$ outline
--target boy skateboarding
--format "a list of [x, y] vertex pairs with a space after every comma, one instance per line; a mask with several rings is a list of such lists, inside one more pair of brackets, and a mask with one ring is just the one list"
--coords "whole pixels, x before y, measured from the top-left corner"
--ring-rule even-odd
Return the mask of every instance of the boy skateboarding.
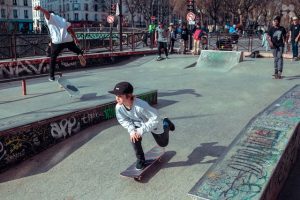
[[136, 166], [136, 170], [142, 170], [145, 166], [145, 157], [141, 142], [144, 134], [148, 133], [152, 133], [153, 136], [158, 145], [162, 147], [167, 147], [169, 140], [169, 130], [174, 131], [175, 127], [173, 123], [167, 118], [161, 119], [156, 109], [152, 107], [146, 102], [138, 98], [133, 95], [133, 86], [128, 82], [121, 82], [116, 84], [113, 90], [108, 92], [115, 95], [116, 95], [116, 100], [117, 102], [115, 110], [116, 110], [116, 116], [119, 123], [127, 130], [130, 135], [130, 140], [132, 144], [137, 159]]
[[53, 81], [55, 80], [54, 73], [56, 62], [56, 60], [60, 52], [65, 48], [67, 48], [77, 54], [81, 65], [84, 66], [86, 65], [86, 62], [83, 56], [83, 51], [75, 44], [79, 44], [79, 42], [72, 28], [70, 23], [66, 21], [67, 20], [53, 13], [53, 12], [46, 10], [40, 6], [36, 6], [35, 5], [34, 10], [41, 11], [45, 16], [45, 20], [50, 32], [51, 40], [52, 44], [51, 45], [51, 53], [50, 74], [49, 81]]

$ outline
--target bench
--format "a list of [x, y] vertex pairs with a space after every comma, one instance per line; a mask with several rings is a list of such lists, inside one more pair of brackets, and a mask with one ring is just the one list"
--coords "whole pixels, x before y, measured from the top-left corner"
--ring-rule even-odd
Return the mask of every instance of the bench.
[[276, 199], [285, 182], [291, 168], [296, 161], [298, 149], [300, 144], [300, 85], [297, 85], [282, 96], [251, 120], [235, 139], [229, 147], [227, 152], [216, 162], [196, 184], [190, 191], [188, 195], [195, 199], [205, 199], [209, 200], [222, 199], [240, 200], [241, 199], [254, 199], [267, 200]]
[[[39, 74], [41, 75], [37, 75], [25, 76], [13, 78], [5, 79], [0, 80], [0, 83], [4, 83], [18, 81], [22, 80], [21, 81], [22, 93], [24, 96], [27, 95], [27, 87], [26, 80], [32, 79], [46, 77], [50, 75], [47, 74]], [[57, 75], [60, 77], [62, 77], [62, 72], [58, 72], [54, 74]]]

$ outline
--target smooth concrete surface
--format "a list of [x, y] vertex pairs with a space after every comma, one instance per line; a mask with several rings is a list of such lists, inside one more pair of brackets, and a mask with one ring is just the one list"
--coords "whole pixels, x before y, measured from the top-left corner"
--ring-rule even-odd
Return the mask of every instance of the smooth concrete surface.
[[217, 71], [226, 72], [230, 70], [239, 63], [243, 60], [243, 55], [241, 51], [228, 51], [208, 50], [202, 50], [197, 62], [197, 67], [204, 68], [211, 70]]
[[[62, 142], [8, 171], [0, 175], [0, 192], [2, 200], [30, 200], [34, 199], [51, 200], [108, 200], [115, 199], [130, 200], [134, 199], [157, 200], [179, 200], [190, 199], [187, 194], [213, 163], [226, 151], [228, 146], [235, 138], [250, 119], [299, 82], [300, 76], [300, 62], [285, 62], [284, 74], [285, 78], [281, 80], [272, 80], [273, 68], [273, 59], [248, 59], [236, 66], [228, 72], [217, 72], [196, 67], [192, 64], [197, 61], [197, 57], [178, 55], [171, 55], [169, 60], [155, 62], [155, 56], [148, 56], [120, 66], [77, 72], [68, 74], [73, 82], [84, 87], [79, 88], [87, 93], [97, 93], [97, 95], [107, 95], [106, 91], [114, 86], [116, 82], [125, 80], [131, 82], [137, 88], [141, 89], [146, 88], [157, 89], [159, 93], [157, 107], [163, 116], [168, 116], [176, 124], [176, 131], [170, 135], [170, 143], [166, 149], [166, 153], [161, 163], [146, 176], [142, 182], [137, 182], [132, 179], [120, 177], [119, 173], [133, 163], [135, 159], [128, 133], [114, 120], [108, 121], [90, 128]], [[47, 101], [71, 101], [66, 93], [58, 92], [56, 87], [44, 79], [32, 80], [30, 92], [33, 97], [24, 102], [22, 109], [26, 112], [26, 105], [34, 99], [34, 95], [41, 95], [40, 102], [47, 105]], [[1, 103], [13, 100], [20, 101], [18, 83], [0, 84], [1, 91]], [[144, 136], [143, 141], [144, 150], [147, 151], [155, 145], [154, 138], [149, 134]], [[15, 112], [13, 107], [8, 108], [2, 107], [6, 113]], [[95, 90], [91, 85], [97, 85], [99, 89]]]

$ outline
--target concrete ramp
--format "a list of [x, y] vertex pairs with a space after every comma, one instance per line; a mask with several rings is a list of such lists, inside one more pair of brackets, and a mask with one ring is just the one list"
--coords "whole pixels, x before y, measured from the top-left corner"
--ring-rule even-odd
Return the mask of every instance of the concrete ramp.
[[296, 160], [300, 141], [300, 85], [297, 85], [252, 119], [231, 144], [228, 151], [216, 162], [191, 190], [189, 194], [193, 199], [218, 200], [228, 199], [235, 200], [272, 200], [277, 199], [277, 196], [285, 182], [291, 168]]
[[243, 56], [242, 52], [236, 51], [228, 51], [208, 50], [202, 50], [197, 62], [197, 67], [211, 69], [209, 70], [214, 70], [224, 72], [226, 72], [233, 68], [236, 65], [243, 60]]

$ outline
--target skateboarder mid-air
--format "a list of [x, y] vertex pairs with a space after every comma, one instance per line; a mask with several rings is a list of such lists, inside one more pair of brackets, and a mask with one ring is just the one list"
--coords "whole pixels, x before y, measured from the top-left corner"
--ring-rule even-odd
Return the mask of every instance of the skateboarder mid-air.
[[116, 95], [116, 100], [117, 102], [115, 110], [116, 110], [116, 117], [119, 123], [127, 130], [130, 135], [130, 140], [134, 149], [137, 158], [136, 167], [137, 170], [142, 170], [145, 166], [145, 158], [141, 142], [144, 134], [151, 132], [155, 140], [159, 146], [164, 147], [168, 146], [169, 138], [169, 131], [175, 131], [175, 125], [167, 118], [161, 119], [156, 109], [152, 107], [146, 102], [138, 98], [133, 95], [133, 86], [128, 82], [121, 82], [116, 84], [113, 90], [108, 92], [115, 95]]
[[77, 54], [81, 65], [84, 66], [86, 65], [86, 62], [83, 56], [83, 51], [75, 44], [79, 44], [79, 41], [76, 36], [72, 28], [70, 23], [66, 21], [67, 20], [55, 14], [51, 11], [46, 10], [40, 6], [36, 6], [35, 5], [34, 10], [41, 11], [45, 16], [45, 20], [50, 32], [51, 40], [52, 44], [51, 45], [51, 55], [50, 72], [50, 76], [49, 81], [53, 81], [55, 80], [54, 73], [56, 62], [56, 60], [60, 52], [65, 48], [67, 48]]

